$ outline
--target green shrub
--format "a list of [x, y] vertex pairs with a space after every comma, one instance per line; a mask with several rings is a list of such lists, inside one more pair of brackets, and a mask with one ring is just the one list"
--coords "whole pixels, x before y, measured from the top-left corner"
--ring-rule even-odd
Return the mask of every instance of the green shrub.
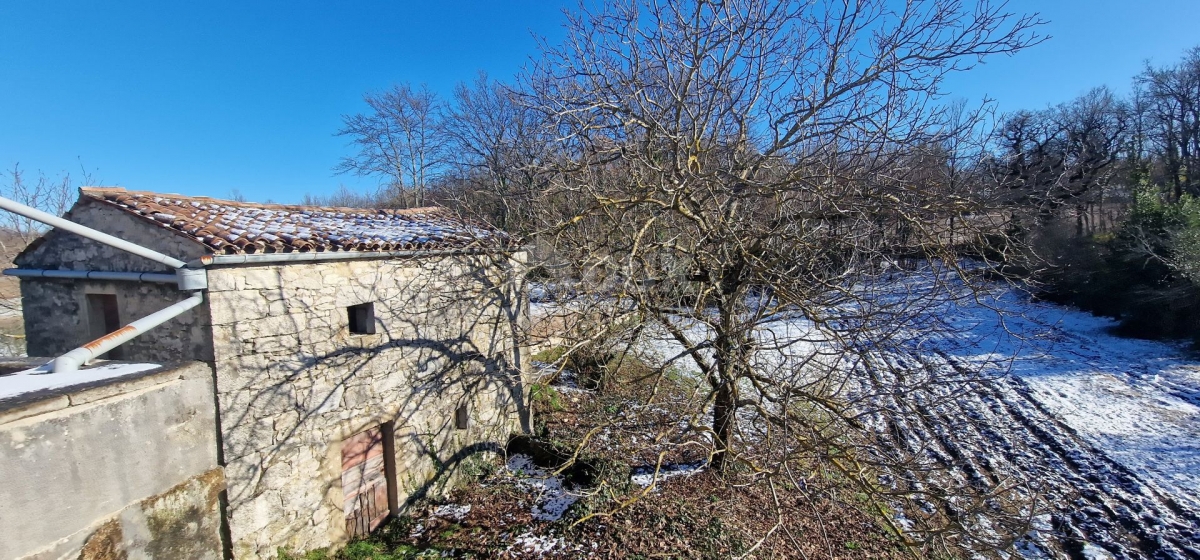
[[561, 411], [565, 409], [560, 393], [553, 387], [549, 385], [540, 383], [535, 383], [531, 385], [531, 399], [534, 403], [542, 406], [552, 411]]
[[532, 356], [533, 360], [551, 364], [558, 362], [568, 350], [567, 347], [557, 346], [540, 351]]
[[1200, 199], [1186, 195], [1173, 202], [1151, 187], [1135, 190], [1129, 214], [1119, 229], [1113, 233], [1091, 237], [1077, 237], [1061, 224], [1043, 224], [1037, 232], [1033, 244], [1037, 253], [1053, 266], [1037, 276], [1043, 284], [1043, 297], [1052, 301], [1074, 305], [1087, 311], [1120, 319], [1119, 332], [1124, 335], [1146, 338], [1190, 338], [1200, 343]]
[[[558, 365], [576, 374], [582, 387], [604, 392], [609, 381], [615, 377], [624, 381], [641, 379], [654, 374], [657, 370], [635, 356], [607, 349], [604, 345], [597, 343], [583, 345], [573, 349], [560, 346], [543, 350], [533, 355], [532, 360]], [[531, 397], [536, 400], [541, 399], [552, 404], [555, 410], [560, 410], [558, 396], [548, 384], [554, 383], [556, 378], [540, 380], [545, 386], [533, 385], [532, 390], [536, 393]]]

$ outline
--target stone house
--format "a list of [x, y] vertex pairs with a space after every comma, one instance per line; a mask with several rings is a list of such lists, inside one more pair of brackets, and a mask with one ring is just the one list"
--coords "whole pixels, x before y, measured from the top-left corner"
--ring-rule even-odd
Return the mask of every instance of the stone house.
[[107, 188], [84, 188], [66, 219], [188, 263], [171, 278], [172, 267], [60, 229], [53, 229], [17, 256], [29, 356], [58, 356], [97, 338], [119, 336], [119, 327], [181, 302], [186, 295], [180, 271], [202, 274], [201, 289], [191, 284], [193, 307], [111, 350], [102, 358], [158, 364], [201, 361], [212, 370], [218, 461], [224, 471], [225, 552], [237, 558], [272, 557], [277, 549], [305, 550], [339, 543], [370, 530], [418, 496], [443, 490], [463, 467], [501, 448], [510, 434], [527, 429], [526, 395], [521, 374], [525, 359], [518, 335], [527, 319], [526, 299], [517, 280], [523, 257], [501, 232], [459, 220], [441, 209], [373, 210], [256, 204]]

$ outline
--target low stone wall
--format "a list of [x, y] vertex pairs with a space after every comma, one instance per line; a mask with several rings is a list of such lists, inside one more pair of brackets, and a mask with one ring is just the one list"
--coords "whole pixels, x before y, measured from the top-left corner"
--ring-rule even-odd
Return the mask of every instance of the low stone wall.
[[0, 401], [0, 520], [0, 558], [33, 559], [77, 558], [87, 560], [136, 558], [220, 560], [223, 556], [220, 503], [225, 484], [223, 473], [217, 462], [217, 441], [211, 367], [202, 363], [189, 363], [180, 367], [158, 368], [137, 374]]

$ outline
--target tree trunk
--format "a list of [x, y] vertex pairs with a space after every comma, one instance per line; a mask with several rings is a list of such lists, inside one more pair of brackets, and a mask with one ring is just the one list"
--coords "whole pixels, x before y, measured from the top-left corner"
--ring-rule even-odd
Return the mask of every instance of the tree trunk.
[[736, 404], [731, 382], [725, 379], [719, 386], [717, 390], [714, 407], [714, 422], [713, 426], [714, 438], [714, 453], [712, 459], [713, 467], [723, 472], [729, 463], [729, 452], [732, 442], [734, 425], [736, 413]]
[[729, 331], [718, 331], [714, 341], [714, 354], [717, 378], [714, 388], [715, 392], [713, 419], [714, 454], [711, 462], [715, 468], [722, 471], [731, 464], [731, 459], [738, 401], [738, 383], [747, 367], [749, 341], [744, 333], [739, 332], [737, 325], [737, 307], [731, 304], [735, 299], [727, 296], [733, 293], [742, 293], [730, 283], [725, 287], [726, 297], [721, 306], [721, 326]]

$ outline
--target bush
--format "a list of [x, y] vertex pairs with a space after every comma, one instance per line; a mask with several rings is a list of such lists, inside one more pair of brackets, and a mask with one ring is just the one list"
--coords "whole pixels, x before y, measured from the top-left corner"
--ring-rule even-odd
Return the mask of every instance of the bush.
[[563, 411], [565, 408], [560, 394], [553, 386], [543, 383], [531, 383], [530, 397], [534, 404], [544, 408], [548, 411]]
[[[532, 356], [533, 360], [558, 365], [561, 360], [563, 369], [575, 372], [583, 388], [603, 391], [608, 379], [628, 363], [632, 363], [632, 359], [624, 359], [624, 355], [603, 349], [599, 344], [586, 344], [569, 352], [567, 347], [556, 347], [544, 350]], [[543, 383], [549, 384], [557, 381], [556, 377], [549, 379], [542, 379]], [[545, 394], [546, 398], [554, 395]]]
[[1190, 338], [1200, 345], [1200, 199], [1186, 195], [1177, 201], [1168, 201], [1155, 189], [1143, 188], [1136, 191], [1129, 216], [1115, 233], [1082, 238], [1072, 235], [1064, 223], [1042, 224], [1032, 243], [1037, 253], [1052, 266], [1036, 276], [1042, 284], [1042, 297], [1052, 301], [1073, 305], [1090, 312], [1120, 319], [1120, 334], [1144, 338]]

